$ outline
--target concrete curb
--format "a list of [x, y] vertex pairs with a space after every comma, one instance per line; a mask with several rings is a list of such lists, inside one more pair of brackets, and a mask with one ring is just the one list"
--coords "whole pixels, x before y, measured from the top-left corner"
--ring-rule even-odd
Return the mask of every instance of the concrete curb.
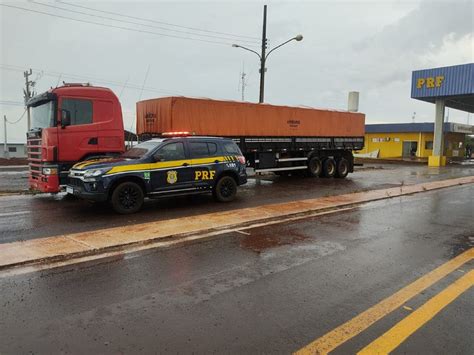
[[10, 243], [0, 244], [0, 270], [16, 267], [48, 262], [55, 262], [124, 250], [128, 248], [173, 239], [177, 239], [198, 234], [206, 234], [231, 229], [244, 228], [250, 225], [275, 221], [285, 218], [304, 216], [310, 214], [326, 212], [369, 202], [456, 186], [474, 183], [474, 176], [438, 181], [379, 190], [352, 193], [348, 194], [247, 208], [168, 220], [100, 230]]

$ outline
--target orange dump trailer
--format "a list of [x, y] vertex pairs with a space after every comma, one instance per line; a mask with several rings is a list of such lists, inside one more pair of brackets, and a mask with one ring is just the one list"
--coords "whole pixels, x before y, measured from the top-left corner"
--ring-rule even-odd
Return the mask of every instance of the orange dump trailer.
[[248, 161], [248, 165], [254, 168], [257, 173], [270, 171], [279, 174], [302, 172], [311, 176], [344, 177], [353, 170], [353, 159], [352, 150], [359, 150], [363, 148], [365, 127], [365, 115], [361, 113], [300, 107], [293, 107], [180, 97], [167, 97], [137, 102], [137, 133], [142, 140], [160, 136], [166, 132], [191, 132], [196, 135], [230, 137], [237, 143]]

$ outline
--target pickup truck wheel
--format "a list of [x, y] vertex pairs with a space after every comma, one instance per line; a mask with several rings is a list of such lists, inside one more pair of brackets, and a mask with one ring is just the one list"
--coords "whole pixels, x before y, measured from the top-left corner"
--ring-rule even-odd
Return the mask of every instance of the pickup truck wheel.
[[344, 178], [348, 175], [349, 171], [349, 164], [347, 160], [343, 158], [342, 158], [337, 162], [336, 175], [334, 175], [338, 178]]
[[308, 165], [308, 169], [307, 171], [309, 176], [312, 177], [316, 177], [320, 176], [322, 171], [322, 167], [321, 160], [317, 157], [313, 157], [309, 160]]
[[328, 158], [324, 160], [323, 165], [323, 173], [324, 177], [328, 177], [329, 178], [335, 176], [336, 172], [336, 163], [334, 159], [332, 158]]
[[143, 204], [144, 200], [144, 194], [142, 188], [137, 184], [133, 182], [123, 182], [118, 185], [113, 191], [111, 198], [111, 203], [113, 208], [117, 213], [124, 214], [131, 214], [136, 212], [140, 210]]
[[233, 201], [235, 197], [237, 192], [237, 184], [235, 180], [230, 176], [222, 176], [217, 182], [213, 189], [213, 195], [216, 200], [220, 202], [228, 202]]

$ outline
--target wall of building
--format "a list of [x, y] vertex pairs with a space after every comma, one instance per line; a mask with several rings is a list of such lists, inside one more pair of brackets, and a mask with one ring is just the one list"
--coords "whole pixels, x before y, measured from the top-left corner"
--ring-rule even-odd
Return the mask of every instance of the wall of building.
[[[9, 156], [11, 158], [25, 158], [27, 157], [26, 150], [26, 145], [24, 144], [15, 144], [11, 143], [11, 144], [7, 143], [7, 147]], [[5, 158], [4, 147], [3, 143], [1, 144], [0, 145], [0, 158]]]
[[[369, 153], [379, 149], [379, 158], [399, 158], [403, 157], [403, 142], [417, 142], [416, 158], [427, 158], [432, 155], [433, 133], [411, 132], [413, 133], [365, 133], [365, 148], [357, 153]], [[459, 133], [445, 133], [445, 153], [447, 157], [461, 157], [465, 155], [464, 143], [460, 146], [460, 142], [464, 142], [465, 134]]]

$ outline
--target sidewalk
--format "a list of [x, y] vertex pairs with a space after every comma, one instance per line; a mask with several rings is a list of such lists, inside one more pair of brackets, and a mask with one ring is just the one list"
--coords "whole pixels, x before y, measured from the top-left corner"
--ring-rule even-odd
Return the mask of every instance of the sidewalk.
[[121, 250], [127, 247], [150, 243], [167, 238], [176, 238], [190, 235], [207, 233], [232, 228], [241, 228], [256, 223], [276, 221], [285, 217], [299, 216], [316, 212], [322, 212], [363, 203], [449, 187], [474, 183], [474, 176], [466, 177], [365, 192], [360, 192], [342, 195], [303, 200], [286, 203], [273, 204], [231, 211], [220, 212], [133, 225], [58, 236], [4, 244], [0, 244], [0, 270], [16, 266], [51, 261], [58, 261], [91, 255], [95, 255], [116, 250]]

